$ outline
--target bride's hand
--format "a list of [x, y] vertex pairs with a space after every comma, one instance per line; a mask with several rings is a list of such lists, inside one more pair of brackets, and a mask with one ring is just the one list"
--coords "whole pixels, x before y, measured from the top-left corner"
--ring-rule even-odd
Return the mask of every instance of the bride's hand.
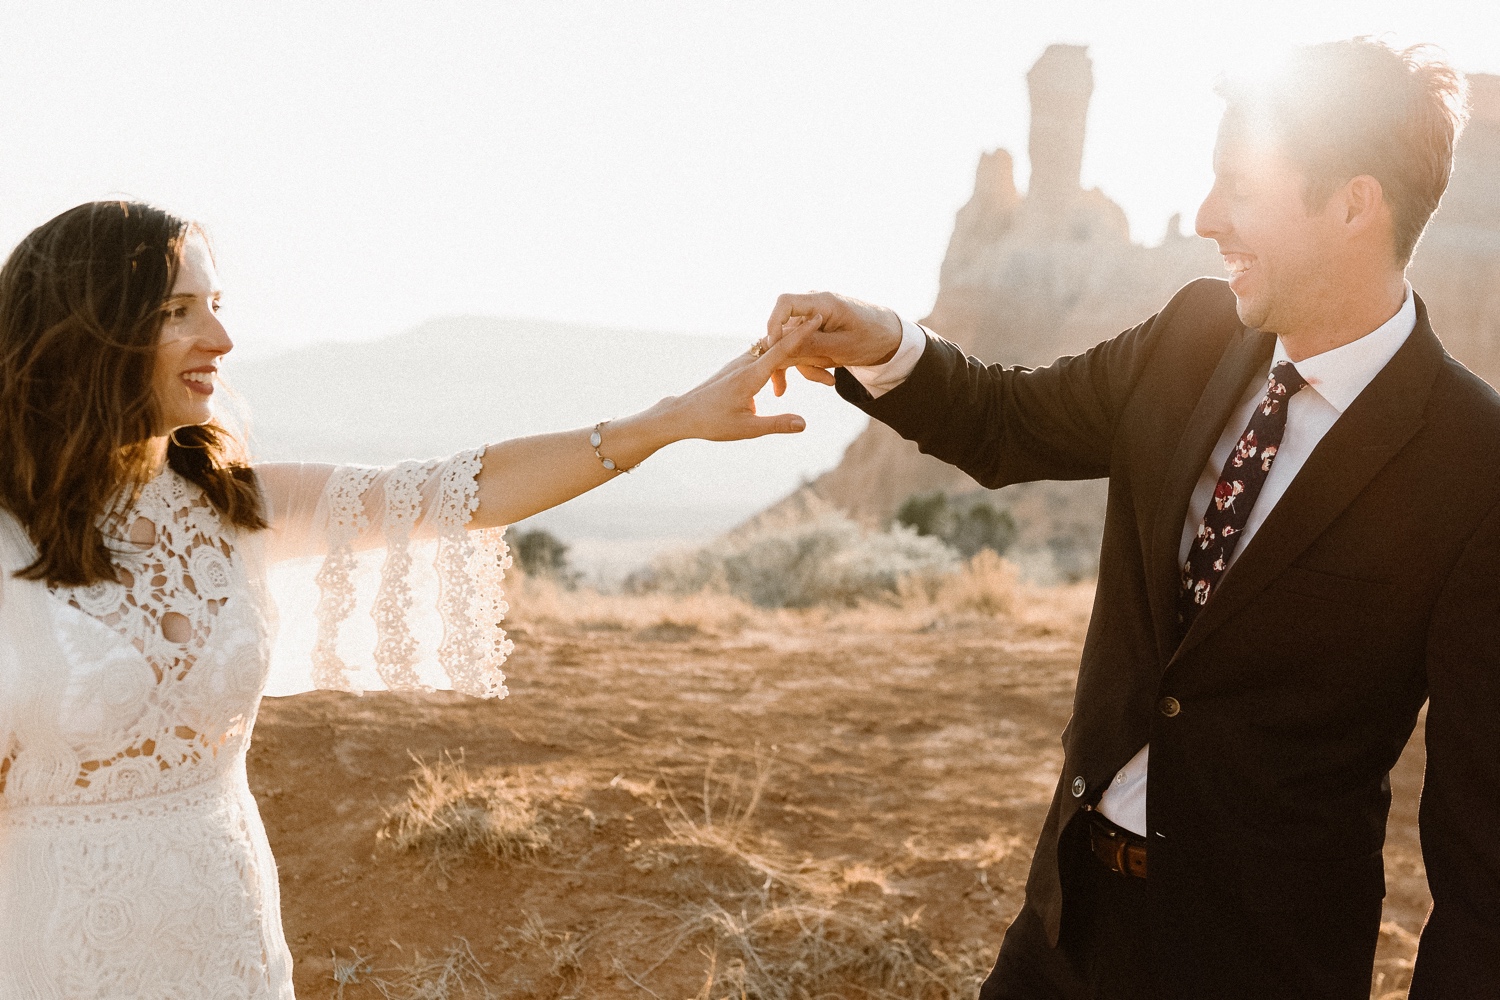
[[508, 440], [487, 447], [480, 476], [480, 503], [468, 526], [488, 527], [515, 522], [567, 501], [638, 465], [662, 447], [687, 438], [727, 441], [803, 431], [806, 422], [796, 414], [758, 415], [754, 398], [775, 372], [808, 352], [805, 340], [822, 324], [821, 315], [789, 326], [777, 344], [765, 347], [765, 341], [738, 357], [706, 381], [680, 396], [666, 398], [644, 411], [587, 428]]
[[804, 340], [820, 327], [822, 316], [812, 316], [789, 328], [777, 343], [767, 348], [754, 348], [735, 358], [709, 379], [681, 396], [662, 401], [671, 408], [678, 437], [723, 441], [743, 440], [769, 434], [798, 433], [806, 427], [803, 418], [794, 414], [758, 415], [754, 397], [803, 345]]

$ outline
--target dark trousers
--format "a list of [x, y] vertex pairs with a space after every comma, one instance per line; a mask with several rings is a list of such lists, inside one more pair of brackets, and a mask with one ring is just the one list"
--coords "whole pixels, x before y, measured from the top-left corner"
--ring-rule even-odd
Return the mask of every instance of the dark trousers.
[[1006, 933], [995, 967], [981, 989], [980, 1000], [1150, 1000], [1158, 995], [1152, 980], [1146, 880], [1113, 872], [1088, 849], [1085, 822], [1072, 823], [1059, 844], [1065, 903], [1059, 947], [1051, 947], [1042, 920], [1027, 901]]

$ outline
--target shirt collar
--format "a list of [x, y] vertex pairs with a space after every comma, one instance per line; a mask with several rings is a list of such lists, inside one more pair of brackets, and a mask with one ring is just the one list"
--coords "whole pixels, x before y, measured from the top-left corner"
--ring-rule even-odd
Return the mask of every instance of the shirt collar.
[[[1392, 318], [1371, 333], [1349, 343], [1296, 363], [1296, 369], [1312, 388], [1340, 413], [1345, 411], [1399, 350], [1416, 327], [1416, 310], [1412, 289], [1408, 281], [1405, 286], [1405, 296], [1402, 306]], [[1278, 336], [1271, 366], [1290, 359]]]

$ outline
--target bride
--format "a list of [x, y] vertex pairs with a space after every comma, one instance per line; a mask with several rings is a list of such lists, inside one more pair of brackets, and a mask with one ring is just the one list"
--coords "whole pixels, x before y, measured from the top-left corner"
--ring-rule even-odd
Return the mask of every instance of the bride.
[[358, 549], [387, 550], [370, 612], [375, 621], [374, 667], [385, 687], [421, 688], [420, 645], [411, 625], [413, 542], [435, 544], [442, 637], [434, 652], [453, 689], [481, 696], [504, 695], [500, 665], [510, 647], [499, 626], [503, 544], [496, 529], [591, 490], [677, 439], [733, 440], [802, 430], [799, 416], [756, 416], [753, 397], [800, 339], [795, 332], [764, 353], [756, 347], [689, 392], [593, 428], [504, 441], [441, 459], [382, 468], [247, 462], [234, 436], [213, 419], [217, 363], [233, 346], [217, 315], [221, 294], [209, 246], [198, 226], [141, 203], [95, 202], [67, 211], [27, 235], [0, 270], [0, 997], [292, 997], [291, 959], [281, 930], [276, 870], [245, 774], [246, 750], [266, 676], [275, 620], [265, 583], [270, 561], [321, 556], [312, 667], [317, 686], [348, 690], [357, 685], [338, 631], [356, 605], [352, 572]]

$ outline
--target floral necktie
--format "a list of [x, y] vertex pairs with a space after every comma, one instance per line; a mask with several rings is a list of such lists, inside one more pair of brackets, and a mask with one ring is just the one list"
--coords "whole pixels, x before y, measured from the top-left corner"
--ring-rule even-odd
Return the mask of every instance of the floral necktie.
[[1215, 591], [1239, 542], [1241, 534], [1274, 461], [1286, 427], [1287, 411], [1291, 398], [1307, 384], [1291, 362], [1284, 361], [1273, 366], [1265, 394], [1227, 460], [1183, 568], [1178, 617], [1184, 633]]

